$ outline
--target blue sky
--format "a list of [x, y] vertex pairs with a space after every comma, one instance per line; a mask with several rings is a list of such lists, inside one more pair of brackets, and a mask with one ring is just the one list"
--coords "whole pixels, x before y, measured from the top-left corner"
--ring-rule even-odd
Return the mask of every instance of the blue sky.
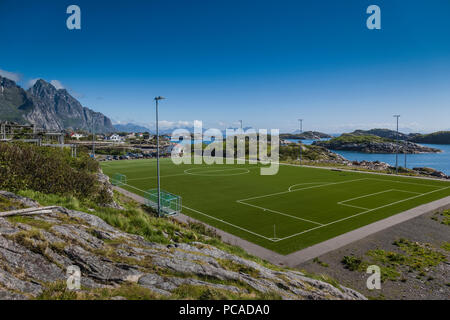
[[[450, 128], [450, 2], [446, 0], [416, 1], [393, 0], [299, 1], [194, 0], [190, 1], [155, 0], [104, 1], [100, 0], [43, 1], [0, 0], [0, 72], [16, 79], [25, 88], [33, 79], [42, 78], [67, 88], [83, 105], [104, 113], [116, 122], [130, 122], [154, 126], [153, 96], [164, 95], [169, 99], [161, 103], [160, 120], [168, 127], [200, 120], [208, 127], [237, 126], [237, 120], [242, 119], [245, 126], [260, 128], [278, 128], [285, 133], [298, 128], [297, 118], [304, 118], [304, 130], [318, 130], [333, 133], [360, 128], [394, 127], [393, 114], [401, 114], [401, 129], [426, 132]], [[66, 7], [72, 4], [80, 5], [82, 13], [82, 30], [70, 31], [66, 28]], [[367, 30], [365, 9], [372, 4], [381, 6], [382, 30]]]

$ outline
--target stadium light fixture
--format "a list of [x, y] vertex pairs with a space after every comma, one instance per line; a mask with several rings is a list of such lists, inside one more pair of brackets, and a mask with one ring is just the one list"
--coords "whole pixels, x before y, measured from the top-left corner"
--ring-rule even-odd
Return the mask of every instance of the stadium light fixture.
[[396, 174], [398, 174], [398, 162], [399, 144], [399, 121], [400, 115], [394, 115], [393, 117], [397, 118], [396, 119], [396, 127], [397, 125], [396, 134]]
[[161, 211], [160, 190], [160, 174], [159, 153], [159, 129], [158, 110], [159, 102], [160, 100], [164, 100], [165, 98], [161, 96], [158, 96], [154, 98], [156, 105], [156, 127], [157, 147], [157, 194], [158, 204], [157, 208], [158, 212], [158, 217], [162, 216], [161, 215]]

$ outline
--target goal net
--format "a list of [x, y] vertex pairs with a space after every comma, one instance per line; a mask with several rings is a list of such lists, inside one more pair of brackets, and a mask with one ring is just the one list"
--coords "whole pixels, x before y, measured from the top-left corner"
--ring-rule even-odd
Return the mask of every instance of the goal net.
[[127, 179], [126, 175], [118, 173], [115, 173], [111, 180], [111, 183], [116, 186], [122, 186], [126, 184], [127, 183]]
[[[181, 196], [175, 195], [164, 190], [160, 190], [160, 202], [161, 214], [166, 215], [173, 215], [181, 212], [182, 204], [182, 200]], [[151, 207], [157, 210], [158, 208], [158, 189], [151, 189], [146, 192], [145, 197], [146, 201], [146, 205]]]

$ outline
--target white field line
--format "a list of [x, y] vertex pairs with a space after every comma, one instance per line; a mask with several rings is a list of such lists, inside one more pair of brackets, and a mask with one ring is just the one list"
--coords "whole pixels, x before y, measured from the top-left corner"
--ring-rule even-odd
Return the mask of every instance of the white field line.
[[198, 169], [196, 168], [191, 168], [184, 171], [184, 172], [188, 174], [195, 174], [193, 175], [199, 174], [210, 173], [217, 172], [230, 171], [241, 170], [245, 170], [249, 171], [249, 168], [231, 168], [221, 169], [211, 170], [196, 172], [185, 172], [187, 171], [195, 169]]
[[[237, 170], [239, 169], [242, 170], [246, 170], [249, 172], [251, 168], [246, 169], [244, 168], [238, 168], [219, 170], [212, 170], [203, 172], [195, 173], [186, 173], [185, 171], [193, 169], [197, 169], [196, 168], [192, 168], [184, 171], [183, 173], [170, 175], [164, 175], [160, 176], [161, 178], [168, 177], [181, 176], [186, 175], [205, 176], [209, 176], [207, 175], [203, 175], [203, 173], [208, 173], [213, 172]], [[128, 181], [145, 180], [150, 179], [155, 179], [158, 177], [156, 176], [148, 176], [150, 177], [146, 177], [138, 178], [128, 179]], [[210, 177], [214, 177], [216, 176], [212, 176]]]
[[237, 200], [236, 202], [241, 204], [257, 208], [258, 209], [260, 209], [264, 211], [268, 211], [273, 213], [289, 217], [291, 218], [300, 220], [315, 224], [319, 225], [323, 225], [323, 224], [310, 220], [301, 218], [296, 216], [291, 215], [277, 211], [270, 209], [262, 207], [247, 203], [243, 202], [244, 201]]
[[327, 184], [330, 182], [309, 182], [307, 183], [302, 183], [291, 185], [288, 189], [288, 191], [292, 191], [292, 188], [296, 186], [307, 185], [315, 184], [320, 185]]
[[441, 186], [425, 184], [416, 183], [403, 181], [398, 181], [387, 179], [369, 178], [366, 179], [373, 180], [387, 182], [391, 182], [398, 183], [414, 185], [430, 187], [440, 188]]
[[358, 206], [351, 205], [344, 203], [337, 203], [341, 205], [350, 207], [364, 210], [369, 210], [369, 208], [362, 207]]
[[122, 184], [125, 185], [129, 187], [144, 193], [144, 194], [148, 194], [146, 193], [148, 192], [141, 189], [135, 187], [131, 185], [124, 183]]
[[209, 215], [194, 209], [188, 207], [183, 205], [182, 207], [186, 209], [190, 210], [197, 213], [225, 224], [229, 225], [233, 227], [249, 233], [254, 235], [265, 239], [274, 242], [278, 241], [277, 240], [273, 240], [273, 238], [269, 238], [254, 232], [249, 230], [233, 224]]
[[409, 191], [396, 189], [388, 189], [390, 190], [386, 190], [379, 192], [369, 194], [353, 198], [342, 201], [337, 202], [337, 204], [346, 206], [360, 209], [365, 210], [371, 210], [368, 208], [362, 207], [348, 204], [345, 202], [348, 202], [359, 199], [369, 197], [376, 195], [394, 191], [408, 193], [417, 194], [422, 195], [423, 193]]
[[368, 213], [374, 211], [390, 206], [410, 200], [426, 195], [440, 191], [450, 188], [450, 187], [445, 187], [425, 193], [421, 194], [405, 199], [401, 200], [382, 206], [364, 211], [351, 216], [346, 217], [329, 223], [322, 226], [318, 226], [289, 236], [279, 239], [278, 241], [285, 240], [311, 231], [331, 225], [351, 218]]
[[388, 189], [390, 190], [386, 190], [379, 192], [368, 194], [361, 196], [345, 200], [338, 202], [338, 204], [342, 204], [348, 202], [359, 199], [372, 196], [375, 195], [381, 194], [393, 191], [393, 189]]
[[[150, 176], [148, 177], [138, 178], [128, 179], [128, 181], [144, 180], [149, 179], [155, 179], [158, 177], [156, 176]], [[184, 173], [180, 173], [182, 174], [165, 175], [160, 176], [161, 178], [168, 177], [178, 176], [187, 175]]]
[[348, 180], [339, 182], [323, 184], [324, 185], [317, 185], [309, 187], [302, 188], [290, 191], [284, 191], [260, 196], [250, 197], [250, 198], [235, 200], [241, 202], [256, 199], [267, 197], [275, 195], [285, 194], [287, 193], [300, 191], [310, 189], [322, 187], [326, 186], [335, 185], [352, 182], [364, 180], [366, 180], [369, 178], [359, 178], [361, 179]]
[[411, 191], [396, 189], [391, 189], [394, 191], [402, 192], [406, 193], [417, 194], [422, 194], [424, 193]]
[[[254, 235], [265, 239], [274, 242], [278, 240], [272, 240], [272, 238], [269, 238], [244, 228], [233, 224], [218, 218], [209, 215], [194, 209], [188, 207], [184, 205], [181, 207], [192, 211], [205, 216], [212, 219], [231, 226]], [[146, 193], [146, 191], [140, 189], [130, 185], [126, 184], [123, 185], [125, 185], [142, 192]]]

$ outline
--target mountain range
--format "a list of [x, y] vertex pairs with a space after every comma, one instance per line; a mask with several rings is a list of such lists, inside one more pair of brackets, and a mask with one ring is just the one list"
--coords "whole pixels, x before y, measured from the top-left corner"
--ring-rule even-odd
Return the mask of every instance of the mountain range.
[[103, 133], [116, 131], [110, 119], [101, 113], [82, 106], [79, 101], [72, 96], [66, 89], [57, 89], [51, 84], [41, 79], [37, 80], [33, 86], [26, 91], [11, 80], [0, 76], [0, 121], [11, 121], [23, 124], [28, 123], [34, 124], [38, 127], [48, 130], [54, 130], [58, 131], [66, 129], [91, 131], [94, 126], [94, 131]]
[[150, 129], [144, 126], [139, 125], [132, 123], [129, 123], [125, 124], [114, 124], [114, 128], [119, 132], [125, 132], [129, 133], [136, 132], [149, 132], [150, 134], [151, 130]]

